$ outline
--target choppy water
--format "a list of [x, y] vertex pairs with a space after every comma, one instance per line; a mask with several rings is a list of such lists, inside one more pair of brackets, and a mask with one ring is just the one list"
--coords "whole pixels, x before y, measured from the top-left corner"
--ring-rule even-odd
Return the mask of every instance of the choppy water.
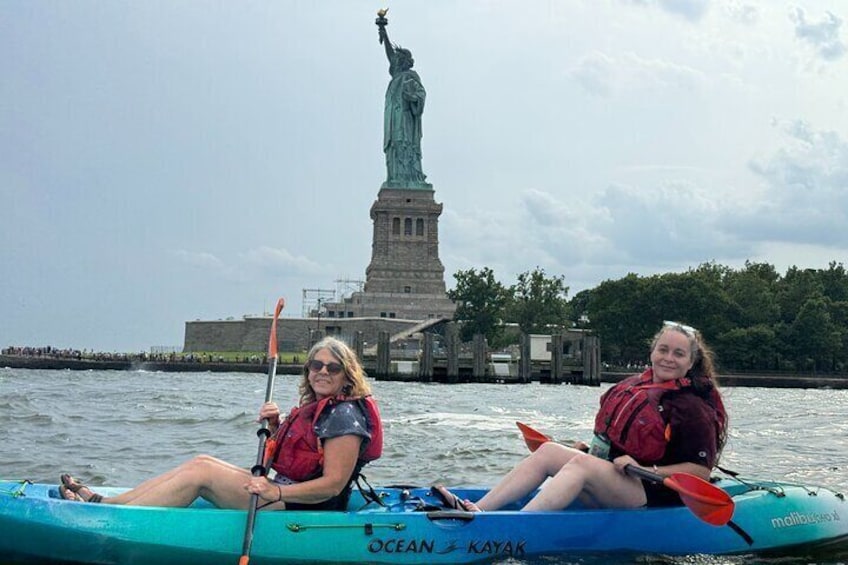
[[[259, 374], [36, 371], [0, 369], [0, 477], [26, 478], [39, 482], [55, 482], [65, 470], [92, 484], [130, 485], [171, 468], [196, 453], [208, 453], [249, 468], [254, 462], [257, 444], [255, 415], [265, 396], [266, 376]], [[385, 420], [385, 456], [365, 469], [370, 483], [428, 485], [438, 481], [450, 485], [491, 485], [527, 452], [514, 421], [523, 421], [559, 439], [588, 438], [601, 389], [563, 385], [447, 385], [379, 381], [373, 385]], [[731, 418], [730, 439], [721, 464], [751, 477], [826, 485], [844, 492], [848, 487], [848, 390], [724, 388], [725, 399]], [[296, 377], [279, 375], [273, 397], [284, 409], [296, 403]], [[844, 560], [779, 559], [779, 563], [845, 563]], [[735, 561], [693, 559], [673, 563], [739, 563]]]

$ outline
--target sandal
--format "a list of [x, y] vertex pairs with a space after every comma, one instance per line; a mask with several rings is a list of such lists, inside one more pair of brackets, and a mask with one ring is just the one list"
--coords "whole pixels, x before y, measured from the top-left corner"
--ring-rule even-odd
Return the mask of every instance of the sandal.
[[72, 491], [63, 484], [58, 486], [60, 497], [64, 500], [78, 502], [84, 502], [81, 496], [76, 493]]
[[441, 484], [431, 486], [431, 493], [437, 496], [447, 508], [455, 510], [468, 511], [477, 511], [474, 506], [462, 500], [451, 492]]
[[[95, 493], [86, 485], [78, 482], [69, 474], [62, 474], [60, 478], [62, 484], [59, 489], [63, 499], [93, 503], [100, 503], [104, 498], [102, 495]], [[69, 498], [69, 493], [77, 498]]]

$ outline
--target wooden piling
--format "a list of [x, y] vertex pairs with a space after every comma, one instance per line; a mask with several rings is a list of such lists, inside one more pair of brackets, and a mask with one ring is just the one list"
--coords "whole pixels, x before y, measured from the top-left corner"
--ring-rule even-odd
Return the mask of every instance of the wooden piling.
[[456, 322], [448, 322], [445, 327], [446, 370], [446, 382], [451, 383], [455, 383], [459, 381], [459, 352], [460, 348], [459, 333], [459, 329]]
[[419, 370], [418, 374], [420, 382], [432, 382], [433, 378], [433, 369], [434, 365], [433, 358], [433, 354], [434, 334], [430, 332], [425, 332], [423, 335], [423, 345], [421, 351], [419, 362]]
[[486, 371], [487, 346], [485, 338], [482, 334], [476, 334], [473, 336], [472, 351], [472, 376], [473, 380], [478, 381], [484, 380]]

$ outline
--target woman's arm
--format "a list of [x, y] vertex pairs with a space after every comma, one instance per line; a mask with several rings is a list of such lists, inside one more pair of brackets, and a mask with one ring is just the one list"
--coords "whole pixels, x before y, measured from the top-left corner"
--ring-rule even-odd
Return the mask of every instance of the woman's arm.
[[[272, 503], [280, 501], [307, 504], [317, 504], [340, 494], [348, 484], [356, 466], [362, 437], [350, 434], [326, 440], [324, 447], [324, 463], [322, 476], [300, 483], [288, 485], [280, 485], [264, 477], [252, 477], [246, 488], [252, 494], [257, 494], [264, 500]], [[272, 506], [268, 509], [285, 509], [277, 506]]]
[[340, 494], [347, 486], [355, 469], [360, 451], [360, 445], [363, 440], [361, 436], [349, 434], [325, 440], [324, 445], [324, 456], [323, 475], [315, 479], [292, 485], [281, 485], [276, 496], [282, 495], [282, 501], [309, 504], [320, 503]]
[[675, 473], [688, 473], [699, 477], [705, 480], [709, 480], [710, 476], [710, 469], [704, 466], [688, 462], [684, 462], [671, 465], [645, 467], [645, 468], [663, 476], [669, 476]]
[[616, 458], [613, 462], [617, 469], [622, 473], [626, 473], [625, 468], [629, 465], [640, 467], [644, 469], [666, 477], [676, 473], [688, 473], [699, 477], [705, 480], [709, 480], [710, 474], [710, 469], [704, 466], [689, 462], [684, 462], [666, 465], [643, 465], [638, 462], [629, 455], [623, 455]]

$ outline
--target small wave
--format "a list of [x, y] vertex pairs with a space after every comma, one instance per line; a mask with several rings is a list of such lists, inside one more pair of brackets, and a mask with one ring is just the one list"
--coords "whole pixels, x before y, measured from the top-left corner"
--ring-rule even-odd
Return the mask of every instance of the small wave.
[[41, 414], [35, 413], [37, 414], [22, 415], [18, 415], [15, 420], [22, 423], [40, 425], [47, 425], [51, 424], [55, 421], [51, 414]]
[[196, 417], [192, 418], [184, 417], [175, 417], [172, 415], [164, 415], [160, 417], [147, 415], [139, 415], [139, 416], [127, 418], [126, 421], [133, 424], [139, 424], [157, 426], [179, 426], [205, 424], [209, 423], [210, 419]]

